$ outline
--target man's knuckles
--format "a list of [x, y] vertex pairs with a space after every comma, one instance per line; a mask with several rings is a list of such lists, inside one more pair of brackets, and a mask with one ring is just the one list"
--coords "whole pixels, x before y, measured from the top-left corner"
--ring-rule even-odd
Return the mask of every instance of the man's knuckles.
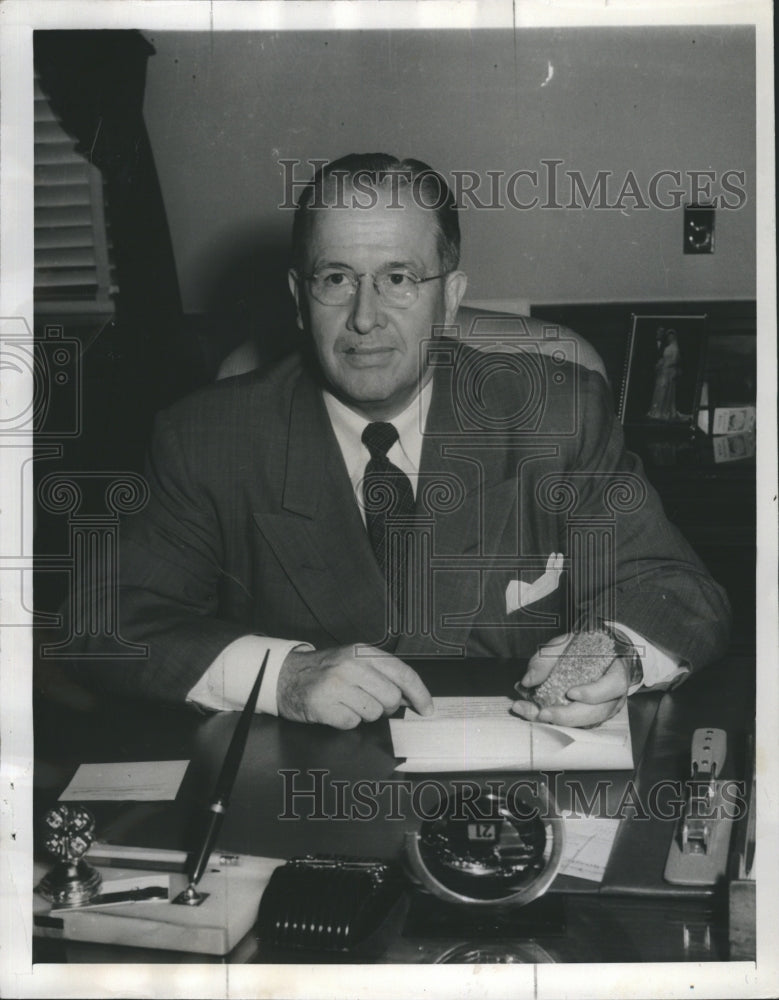
[[540, 720], [558, 725], [579, 728], [597, 725], [612, 717], [618, 710], [621, 703], [620, 698], [611, 701], [594, 704], [587, 704], [581, 701], [575, 704], [545, 709], [541, 714]]
[[628, 673], [620, 659], [614, 661], [602, 678], [589, 684], [573, 686], [567, 693], [567, 697], [574, 701], [594, 705], [618, 699], [627, 694], [629, 683]]
[[553, 653], [547, 653], [545, 654], [537, 654], [529, 661], [527, 670], [521, 682], [523, 687], [534, 687], [546, 680], [557, 662], [557, 655]]
[[344, 706], [330, 706], [327, 712], [324, 713], [321, 719], [314, 720], [341, 730], [350, 730], [355, 728], [360, 724], [361, 720], [360, 716], [350, 709]]

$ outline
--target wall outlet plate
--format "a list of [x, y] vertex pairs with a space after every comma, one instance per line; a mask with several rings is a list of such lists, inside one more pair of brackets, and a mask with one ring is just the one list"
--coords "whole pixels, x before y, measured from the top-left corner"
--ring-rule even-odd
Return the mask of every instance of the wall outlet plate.
[[714, 253], [715, 217], [715, 210], [713, 206], [707, 205], [686, 205], [684, 211], [683, 253], [688, 254], [710, 254]]

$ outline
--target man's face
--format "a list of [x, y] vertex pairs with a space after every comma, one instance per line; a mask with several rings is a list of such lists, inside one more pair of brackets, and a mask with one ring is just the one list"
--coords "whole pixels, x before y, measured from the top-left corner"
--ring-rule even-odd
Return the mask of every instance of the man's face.
[[290, 287], [298, 305], [298, 323], [311, 334], [323, 375], [336, 397], [371, 419], [392, 419], [409, 404], [431, 373], [420, 369], [420, 344], [431, 337], [434, 326], [453, 323], [467, 281], [461, 271], [418, 285], [418, 298], [406, 308], [388, 305], [380, 298], [370, 276], [388, 268], [405, 269], [421, 279], [442, 273], [436, 242], [436, 229], [432, 215], [401, 196], [401, 208], [388, 209], [381, 191], [377, 206], [369, 209], [335, 207], [315, 212], [303, 270], [306, 276], [326, 268], [341, 267], [369, 277], [361, 278], [358, 289], [345, 305], [325, 305], [312, 296], [305, 278], [294, 270], [290, 272]]

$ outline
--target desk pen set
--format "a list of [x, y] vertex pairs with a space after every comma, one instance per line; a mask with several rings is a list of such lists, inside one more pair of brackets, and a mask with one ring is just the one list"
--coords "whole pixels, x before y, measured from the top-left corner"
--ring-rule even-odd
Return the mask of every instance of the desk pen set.
[[423, 823], [418, 831], [408, 834], [404, 862], [333, 856], [306, 856], [283, 861], [211, 852], [196, 886], [197, 900], [191, 903], [193, 858], [182, 852], [130, 848], [94, 843], [89, 857], [105, 871], [102, 878], [96, 869], [79, 858], [78, 873], [86, 882], [75, 891], [72, 871], [55, 900], [57, 873], [63, 876], [66, 864], [61, 860], [39, 887], [53, 903], [50, 912], [35, 915], [36, 928], [53, 937], [222, 955], [229, 953], [255, 925], [260, 942], [273, 949], [318, 952], [345, 952], [371, 946], [389, 924], [399, 927], [416, 895], [427, 895], [439, 907], [442, 925], [451, 923], [451, 910], [462, 910], [461, 925], [475, 931], [486, 915], [507, 915], [544, 893], [559, 868], [563, 837], [561, 820], [509, 814], [506, 804], [486, 794], [480, 801], [468, 803], [492, 818], [475, 822], [462, 818], [463, 802], [449, 802], [446, 816]]
[[[562, 851], [563, 825], [553, 813], [545, 799], [543, 811], [528, 804], [527, 816], [508, 810], [507, 804], [486, 793], [476, 806], [479, 823], [468, 818], [460, 801], [446, 803], [438, 819], [422, 823], [419, 830], [407, 836], [405, 864], [375, 859], [305, 856], [288, 861], [219, 854], [215, 845], [245, 749], [265, 667], [266, 656], [232, 737], [213, 792], [198, 847], [189, 855], [173, 851], [153, 851], [93, 844], [94, 820], [83, 806], [61, 804], [47, 814], [47, 848], [59, 859], [53, 870], [41, 880], [37, 891], [53, 905], [49, 913], [36, 915], [36, 927], [75, 938], [224, 954], [256, 923], [261, 940], [274, 947], [340, 951], [356, 947], [379, 931], [390, 916], [403, 908], [412, 885], [444, 901], [492, 911], [525, 904], [543, 893], [556, 875]], [[94, 863], [114, 869], [117, 877], [110, 882], [82, 857], [89, 847]]]
[[[437, 927], [454, 926], [478, 937], [478, 927], [503, 927], [506, 937], [532, 937], [534, 924], [544, 920], [540, 900], [560, 871], [566, 831], [550, 789], [540, 782], [509, 803], [501, 793], [483, 788], [476, 798], [455, 791], [433, 817], [406, 832], [403, 861], [311, 855], [288, 860], [219, 853], [215, 846], [242, 760], [267, 660], [267, 654], [232, 735], [209, 805], [199, 841], [191, 853], [94, 844], [94, 818], [81, 804], [60, 804], [47, 813], [45, 846], [58, 860], [36, 889], [51, 905], [49, 912], [35, 912], [35, 929], [46, 936], [222, 955], [229, 953], [255, 926], [261, 944], [274, 949], [343, 952], [358, 948], [380, 934], [395, 914], [425, 914], [425, 930], [434, 937]], [[697, 730], [692, 755], [694, 791], [672, 847], [665, 879], [686, 884], [704, 884], [720, 877], [727, 858], [730, 830], [697, 820], [692, 811], [701, 796], [719, 795], [718, 778], [725, 752], [724, 732]], [[90, 859], [116, 876], [109, 880], [83, 858], [89, 849]], [[519, 910], [534, 902], [523, 918]]]

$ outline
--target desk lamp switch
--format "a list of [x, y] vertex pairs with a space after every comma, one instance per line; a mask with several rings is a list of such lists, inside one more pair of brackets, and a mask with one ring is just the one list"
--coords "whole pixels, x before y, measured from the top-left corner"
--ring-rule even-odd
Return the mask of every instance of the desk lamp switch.
[[705, 728], [694, 730], [691, 751], [691, 773], [687, 783], [687, 793], [683, 812], [668, 854], [664, 875], [665, 880], [673, 884], [704, 886], [713, 885], [726, 873], [730, 836], [734, 817], [733, 804], [727, 802], [722, 793], [723, 782], [719, 778], [724, 765], [727, 743], [724, 730]]

